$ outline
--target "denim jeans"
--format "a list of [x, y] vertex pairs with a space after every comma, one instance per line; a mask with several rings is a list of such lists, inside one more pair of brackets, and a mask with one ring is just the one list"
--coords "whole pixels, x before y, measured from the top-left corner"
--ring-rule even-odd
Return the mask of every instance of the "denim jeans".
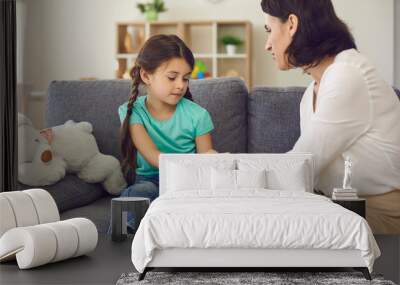
[[[142, 197], [149, 198], [151, 202], [159, 196], [159, 175], [149, 176], [136, 175], [136, 180], [134, 184], [128, 187], [121, 193], [120, 197]], [[135, 232], [135, 218], [132, 213], [128, 212], [127, 217], [127, 221], [128, 229]], [[111, 227], [109, 227], [109, 235], [111, 232]]]

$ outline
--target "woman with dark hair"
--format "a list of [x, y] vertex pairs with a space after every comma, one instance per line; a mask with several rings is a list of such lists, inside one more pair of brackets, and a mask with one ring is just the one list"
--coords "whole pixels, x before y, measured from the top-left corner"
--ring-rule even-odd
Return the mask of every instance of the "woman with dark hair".
[[352, 176], [352, 186], [357, 189], [359, 196], [367, 198], [367, 219], [374, 233], [400, 233], [400, 103], [394, 91], [381, 77], [374, 66], [358, 51], [352, 35], [345, 23], [338, 18], [330, 0], [262, 0], [261, 6], [265, 14], [265, 27], [268, 37], [265, 49], [271, 53], [279, 69], [284, 70], [295, 68], [301, 68], [312, 77], [313, 81], [304, 93], [300, 107], [300, 117], [301, 135], [291, 152], [310, 152], [314, 154], [315, 164], [315, 187], [329, 197], [334, 187], [340, 188], [342, 184], [345, 157], [349, 157], [353, 163]]

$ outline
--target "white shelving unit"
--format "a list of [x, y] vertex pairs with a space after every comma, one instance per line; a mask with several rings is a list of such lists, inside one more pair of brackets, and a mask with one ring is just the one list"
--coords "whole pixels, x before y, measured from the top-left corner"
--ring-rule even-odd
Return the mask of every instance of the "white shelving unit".
[[[248, 87], [251, 87], [251, 33], [252, 27], [249, 21], [234, 20], [228, 21], [174, 21], [144, 22], [117, 22], [116, 51], [117, 68], [116, 75], [117, 78], [129, 78], [129, 71], [132, 67], [137, 56], [138, 52], [143, 44], [150, 36], [158, 34], [176, 34], [186, 43], [193, 52], [196, 60], [201, 60], [207, 67], [211, 77], [236, 76], [242, 77], [246, 83]], [[242, 39], [244, 43], [238, 50], [237, 53], [232, 55], [225, 52], [225, 47], [221, 44], [219, 39], [225, 35], [233, 35]]]

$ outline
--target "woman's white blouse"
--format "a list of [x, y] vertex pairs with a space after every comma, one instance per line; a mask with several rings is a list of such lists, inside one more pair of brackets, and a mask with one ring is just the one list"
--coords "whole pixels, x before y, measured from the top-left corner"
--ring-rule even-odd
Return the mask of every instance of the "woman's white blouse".
[[378, 74], [376, 70], [365, 57], [355, 50], [351, 49], [342, 52], [335, 57], [334, 63], [329, 66], [322, 76], [316, 102], [316, 112], [313, 111], [313, 92], [314, 82], [312, 82], [305, 92], [300, 105], [300, 113], [301, 135], [291, 152], [310, 152], [314, 154], [315, 164], [315, 188], [330, 196], [334, 187], [342, 187], [344, 172], [344, 158], [348, 156], [352, 159], [352, 187], [357, 189], [359, 195], [372, 195], [381, 194], [400, 188], [400, 101], [393, 90]]

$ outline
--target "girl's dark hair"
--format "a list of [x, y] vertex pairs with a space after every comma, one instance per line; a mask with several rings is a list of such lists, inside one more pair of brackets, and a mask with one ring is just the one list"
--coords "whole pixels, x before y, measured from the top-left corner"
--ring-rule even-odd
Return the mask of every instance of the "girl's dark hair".
[[295, 67], [303, 67], [301, 66], [312, 67], [317, 65], [327, 56], [334, 56], [344, 50], [351, 49], [357, 49], [354, 39], [347, 26], [343, 21], [338, 18], [334, 10], [331, 0], [262, 0], [261, 5], [263, 11], [270, 15], [279, 18], [284, 24], [288, 19], [290, 14], [297, 15], [299, 24], [297, 30], [292, 42], [287, 49], [288, 59], [289, 64]]
[[[126, 175], [129, 169], [134, 170], [136, 169], [136, 151], [130, 135], [129, 123], [132, 113], [134, 104], [138, 96], [140, 83], [143, 83], [140, 74], [140, 70], [142, 69], [151, 74], [155, 72], [158, 67], [169, 60], [176, 58], [183, 58], [193, 70], [195, 61], [192, 52], [178, 36], [174, 35], [156, 35], [149, 38], [142, 47], [136, 59], [134, 67], [130, 70], [130, 75], [133, 81], [127, 108], [127, 114], [123, 122], [121, 129], [121, 136], [122, 166], [123, 171]], [[184, 96], [186, 98], [192, 101], [192, 96], [188, 88]]]

